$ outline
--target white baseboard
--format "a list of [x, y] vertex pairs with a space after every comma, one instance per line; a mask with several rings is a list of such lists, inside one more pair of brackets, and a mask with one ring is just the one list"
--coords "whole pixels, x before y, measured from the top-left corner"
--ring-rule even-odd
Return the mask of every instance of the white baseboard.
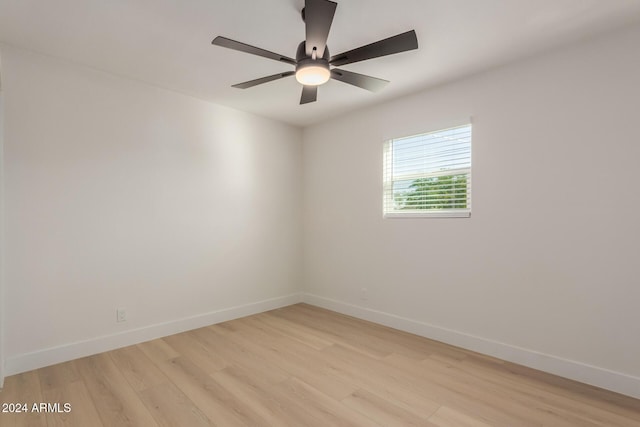
[[202, 314], [178, 320], [59, 346], [13, 357], [7, 358], [4, 365], [0, 367], [0, 388], [4, 377], [55, 364], [194, 329], [302, 302], [394, 328], [529, 367], [616, 392], [636, 398], [640, 398], [640, 378], [515, 346], [483, 338], [391, 314], [307, 293], [284, 296]]
[[303, 293], [302, 298], [303, 302], [362, 319], [470, 350], [511, 362], [605, 389], [636, 398], [640, 398], [640, 378], [633, 376], [546, 354], [445, 328], [387, 313], [307, 293]]
[[301, 294], [293, 294], [274, 298], [202, 314], [164, 323], [158, 324], [83, 341], [71, 343], [26, 354], [7, 358], [4, 373], [8, 376], [71, 360], [151, 340], [186, 331], [267, 311], [301, 302]]

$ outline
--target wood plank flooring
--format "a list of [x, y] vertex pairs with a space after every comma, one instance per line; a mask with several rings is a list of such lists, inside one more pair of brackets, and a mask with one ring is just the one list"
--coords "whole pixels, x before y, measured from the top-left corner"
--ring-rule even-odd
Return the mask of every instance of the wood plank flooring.
[[0, 395], [1, 403], [71, 403], [71, 413], [0, 413], [0, 426], [188, 426], [293, 426], [297, 427], [364, 426], [425, 426], [458, 427], [577, 426], [640, 427], [640, 400], [634, 399], [388, 328], [303, 304], [284, 308], [9, 377]]

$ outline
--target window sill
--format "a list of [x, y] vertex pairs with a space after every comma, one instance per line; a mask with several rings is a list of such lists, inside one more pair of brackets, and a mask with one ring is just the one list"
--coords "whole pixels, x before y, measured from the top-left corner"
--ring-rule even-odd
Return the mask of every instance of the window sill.
[[385, 213], [382, 218], [389, 219], [400, 219], [423, 218], [468, 218], [472, 215], [470, 211], [440, 211], [436, 212], [405, 212]]

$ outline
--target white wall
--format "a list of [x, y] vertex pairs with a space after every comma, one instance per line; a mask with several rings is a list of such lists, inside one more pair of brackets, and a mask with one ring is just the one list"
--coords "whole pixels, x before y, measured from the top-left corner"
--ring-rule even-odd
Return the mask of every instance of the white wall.
[[[530, 60], [305, 129], [304, 136], [304, 281], [307, 301], [388, 324], [640, 397], [640, 289], [638, 276], [640, 192], [636, 188], [640, 150], [637, 127], [640, 110], [640, 26]], [[386, 139], [437, 129], [473, 115], [473, 210], [471, 219], [382, 219], [382, 143]], [[368, 288], [368, 299], [361, 299], [362, 287]]]
[[[4, 233], [4, 179], [3, 175], [4, 171], [4, 162], [3, 158], [4, 146], [4, 119], [3, 98], [0, 86], [0, 389], [3, 385], [5, 376], [5, 357], [4, 334], [4, 315], [5, 311], [4, 288], [4, 244], [5, 240]], [[0, 81], [1, 79], [1, 62], [0, 64]]]
[[[296, 301], [301, 277], [301, 131], [296, 128], [44, 56], [2, 46], [5, 135], [6, 295], [5, 318], [7, 374], [166, 334]], [[115, 308], [126, 307], [129, 318], [126, 323], [115, 323]]]

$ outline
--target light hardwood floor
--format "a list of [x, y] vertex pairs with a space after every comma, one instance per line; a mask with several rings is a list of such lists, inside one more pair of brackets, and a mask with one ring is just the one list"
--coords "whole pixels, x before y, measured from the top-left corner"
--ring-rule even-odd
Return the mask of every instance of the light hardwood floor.
[[403, 426], [581, 426], [640, 426], [640, 401], [398, 331], [303, 304], [284, 308], [9, 377], [0, 396], [0, 402], [56, 402], [72, 404], [71, 413], [0, 414], [0, 426], [187, 426], [297, 426]]

